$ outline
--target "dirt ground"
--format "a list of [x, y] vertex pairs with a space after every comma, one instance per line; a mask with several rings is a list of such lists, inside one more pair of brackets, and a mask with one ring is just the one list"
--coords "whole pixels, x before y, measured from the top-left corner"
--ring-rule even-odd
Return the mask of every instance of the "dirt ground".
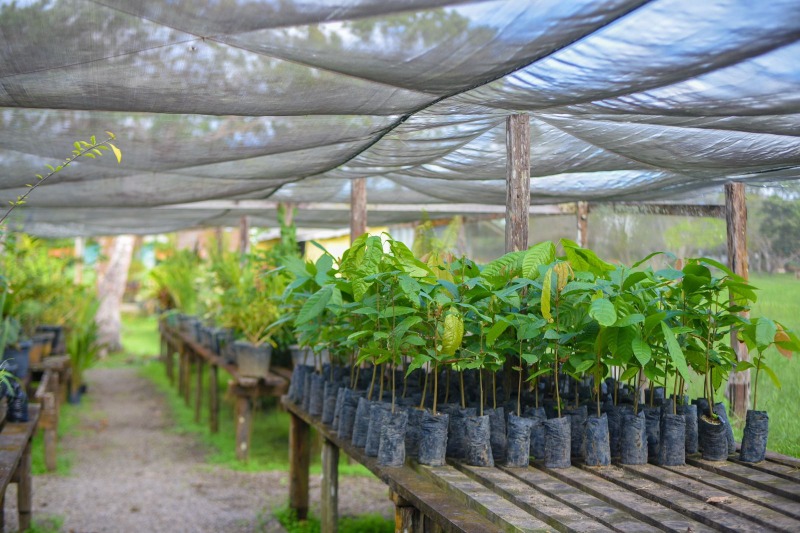
[[[65, 477], [50, 474], [35, 476], [33, 483], [34, 522], [52, 515], [63, 518], [63, 532], [217, 532], [284, 531], [271, 514], [271, 510], [286, 504], [288, 492], [288, 474], [284, 472], [243, 473], [204, 464], [205, 450], [191, 436], [177, 435], [169, 431], [171, 423], [162, 398], [149, 381], [139, 376], [134, 368], [103, 368], [89, 371], [87, 380], [93, 403], [89, 413], [83, 417], [79, 434], [64, 438], [61, 444], [64, 451], [72, 456], [71, 476]], [[340, 516], [376, 512], [389, 517], [393, 511], [384, 483], [372, 478], [346, 476], [340, 478]], [[15, 493], [11, 486], [6, 496], [7, 531], [16, 529]], [[319, 476], [312, 476], [311, 485], [312, 510], [319, 514]]]

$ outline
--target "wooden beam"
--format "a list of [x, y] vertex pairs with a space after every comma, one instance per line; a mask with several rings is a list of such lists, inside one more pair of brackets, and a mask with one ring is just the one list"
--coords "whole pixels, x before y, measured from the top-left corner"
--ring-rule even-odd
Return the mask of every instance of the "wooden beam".
[[588, 248], [588, 223], [589, 207], [588, 202], [580, 201], [577, 204], [577, 243], [583, 248]]
[[726, 207], [722, 205], [668, 204], [643, 203], [627, 202], [613, 202], [608, 204], [615, 213], [626, 214], [644, 214], [678, 216], [693, 216], [698, 217], [721, 218], [725, 218]]
[[237, 395], [236, 400], [236, 456], [239, 461], [247, 461], [249, 456], [250, 436], [250, 431], [252, 419], [252, 401], [248, 396], [242, 395]]
[[[747, 213], [744, 183], [737, 182], [724, 184], [725, 191], [727, 234], [728, 266], [732, 271], [746, 280], [749, 276], [746, 232], [747, 230]], [[728, 396], [733, 413], [743, 420], [749, 407], [750, 391], [750, 369], [731, 373], [728, 382]], [[738, 341], [737, 336], [734, 331], [731, 335], [731, 346], [735, 349], [738, 361], [749, 361], [749, 354], [746, 346]]]
[[527, 114], [515, 114], [507, 117], [506, 122], [506, 211], [505, 248], [506, 252], [524, 250], [528, 248], [528, 224], [530, 200], [530, 146], [531, 138], [529, 118]]
[[217, 365], [211, 364], [209, 377], [210, 381], [209, 386], [209, 415], [210, 433], [219, 433], [219, 403], [218, 380], [219, 368]]
[[195, 376], [196, 380], [195, 387], [195, 407], [194, 418], [196, 423], [199, 423], [201, 419], [202, 404], [203, 396], [203, 384], [204, 362], [202, 358], [198, 358], [196, 365], [196, 372]]
[[351, 179], [350, 233], [351, 243], [361, 235], [366, 232], [367, 220], [367, 199], [366, 180], [362, 178]]
[[321, 507], [321, 530], [332, 533], [338, 532], [338, 476], [339, 448], [328, 439], [323, 438], [322, 459]]

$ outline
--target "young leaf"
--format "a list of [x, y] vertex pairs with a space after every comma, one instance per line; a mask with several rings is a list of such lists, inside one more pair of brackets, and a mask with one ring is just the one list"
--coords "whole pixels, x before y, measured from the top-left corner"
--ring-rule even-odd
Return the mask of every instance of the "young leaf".
[[551, 268], [547, 270], [544, 278], [541, 299], [541, 308], [542, 316], [550, 322], [552, 322], [553, 318], [551, 312], [551, 302], [550, 302], [552, 287], [552, 275], [553, 269]]
[[116, 158], [118, 163], [121, 163], [122, 155], [121, 151], [113, 144], [109, 142], [108, 145], [110, 147]]
[[759, 348], [764, 349], [774, 342], [774, 340], [778, 331], [775, 323], [771, 320], [764, 317], [759, 317], [756, 326], [756, 342]]
[[310, 321], [320, 315], [330, 300], [333, 294], [333, 286], [325, 286], [309, 297], [299, 312], [295, 322], [296, 325], [300, 325]]
[[[667, 346], [670, 357], [677, 370], [686, 381], [690, 381], [689, 373], [684, 354], [678, 343], [674, 333], [665, 322], [661, 322], [661, 326]], [[721, 373], [717, 372], [718, 376]]]
[[590, 306], [588, 313], [593, 318], [602, 326], [611, 326], [617, 321], [616, 310], [610, 300], [603, 298], [594, 300]]
[[526, 251], [522, 263], [522, 273], [525, 278], [534, 279], [538, 276], [538, 267], [552, 262], [555, 258], [555, 245], [550, 241], [544, 241], [533, 246]]
[[645, 366], [652, 360], [652, 351], [648, 343], [645, 342], [641, 337], [637, 336], [632, 340], [632, 349], [635, 356], [641, 367]]

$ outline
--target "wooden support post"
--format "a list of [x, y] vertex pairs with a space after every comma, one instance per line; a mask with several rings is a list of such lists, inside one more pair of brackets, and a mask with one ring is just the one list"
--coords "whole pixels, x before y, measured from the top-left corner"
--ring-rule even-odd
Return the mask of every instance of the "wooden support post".
[[247, 216], [242, 216], [240, 219], [240, 228], [239, 239], [240, 239], [239, 248], [242, 258], [248, 254], [250, 249], [249, 236], [249, 221]]
[[39, 426], [43, 431], [44, 450], [45, 458], [45, 464], [48, 471], [52, 472], [57, 469], [57, 438], [58, 416], [56, 405], [56, 400], [52, 392], [48, 392], [43, 396], [42, 401], [43, 410], [40, 421]]
[[420, 512], [409, 502], [394, 492], [390, 490], [390, 498], [395, 505], [395, 533], [415, 533], [423, 531], [422, 516]]
[[[733, 272], [747, 280], [749, 275], [746, 232], [747, 226], [747, 213], [744, 183], [728, 183], [724, 185], [725, 191], [727, 233], [728, 265]], [[750, 393], [750, 369], [731, 373], [729, 377], [727, 394], [734, 414], [743, 420], [749, 407]], [[738, 341], [736, 334], [732, 332], [731, 339], [731, 346], [735, 349], [738, 361], [749, 361], [749, 355], [746, 345]]]
[[185, 367], [186, 349], [184, 345], [180, 345], [178, 353], [178, 380], [177, 380], [179, 396], [183, 395], [184, 384], [185, 378]]
[[184, 402], [187, 407], [191, 407], [191, 395], [192, 383], [191, 385], [192, 368], [196, 363], [197, 355], [191, 350], [189, 350], [186, 358], [186, 362], [184, 390]]
[[18, 504], [19, 526], [19, 531], [25, 531], [29, 529], [31, 525], [32, 501], [31, 449], [32, 447], [31, 440], [28, 440], [17, 468], [18, 484]]
[[367, 222], [367, 197], [366, 182], [365, 178], [356, 178], [351, 180], [351, 208], [350, 231], [350, 237], [351, 243], [361, 235], [366, 232]]
[[588, 202], [580, 201], [577, 204], [577, 241], [581, 248], [588, 248], [588, 221], [589, 209]]
[[210, 369], [209, 398], [209, 411], [210, 433], [219, 433], [219, 403], [218, 380], [218, 375], [219, 367], [215, 365], [211, 365]]
[[289, 455], [290, 463], [290, 472], [289, 503], [290, 509], [294, 510], [299, 520], [306, 520], [308, 515], [309, 501], [309, 472], [310, 456], [309, 425], [295, 414], [290, 413]]
[[196, 375], [195, 398], [195, 422], [199, 423], [201, 419], [201, 412], [203, 396], [203, 383], [204, 361], [199, 355], [196, 360]]
[[169, 342], [165, 340], [166, 347], [165, 356], [165, 363], [167, 376], [169, 380], [170, 385], [174, 386], [175, 382], [174, 357], [174, 350], [172, 346]]
[[321, 530], [327, 532], [336, 533], [338, 529], [338, 476], [339, 448], [327, 439], [323, 439], [322, 456], [321, 510]]
[[526, 250], [528, 246], [528, 229], [530, 198], [530, 148], [531, 140], [529, 116], [525, 114], [516, 114], [506, 117], [506, 189], [505, 248], [506, 252], [522, 250]]
[[5, 490], [0, 495], [0, 531], [5, 531], [5, 514], [4, 510], [5, 502]]
[[243, 395], [237, 395], [236, 400], [236, 456], [238, 461], [247, 461], [249, 455], [250, 437], [250, 431], [252, 412], [252, 402], [249, 396]]

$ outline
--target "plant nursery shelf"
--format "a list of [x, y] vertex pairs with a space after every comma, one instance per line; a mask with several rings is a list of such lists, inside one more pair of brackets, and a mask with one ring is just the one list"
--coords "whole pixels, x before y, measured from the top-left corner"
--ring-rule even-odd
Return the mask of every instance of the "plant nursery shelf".
[[[162, 345], [162, 358], [165, 362], [168, 377], [173, 384], [176, 380], [174, 354], [178, 354], [178, 372], [177, 379], [178, 389], [188, 406], [191, 402], [194, 395], [195, 420], [199, 423], [204, 399], [203, 375], [205, 366], [209, 367], [208, 403], [210, 429], [213, 434], [219, 431], [219, 416], [218, 371], [221, 367], [233, 378], [228, 384], [228, 390], [236, 399], [236, 448], [237, 458], [243, 461], [247, 459], [250, 447], [250, 427], [254, 401], [261, 397], [279, 397], [287, 391], [289, 372], [274, 368], [266, 377], [254, 378], [240, 375], [236, 366], [228, 363], [221, 357], [181, 332], [174, 329], [162, 322], [159, 326]], [[193, 372], [195, 379], [193, 396], [191, 379]]]
[[324, 438], [322, 513], [326, 531], [335, 531], [338, 451], [342, 450], [371, 471], [389, 486], [396, 506], [396, 521], [408, 531], [443, 531], [466, 532], [491, 531], [633, 532], [648, 531], [696, 532], [707, 531], [800, 531], [800, 460], [770, 453], [764, 462], [755, 464], [740, 463], [733, 454], [727, 462], [711, 462], [689, 455], [686, 466], [664, 467], [653, 465], [589, 467], [573, 460], [573, 466], [563, 469], [547, 469], [538, 461], [525, 468], [475, 467], [451, 459], [444, 467], [426, 467], [408, 459], [403, 467], [384, 467], [362, 450], [339, 438], [335, 431], [285, 397], [282, 401], [292, 417], [291, 441], [290, 505], [303, 517], [308, 507], [308, 428], [313, 425]]

